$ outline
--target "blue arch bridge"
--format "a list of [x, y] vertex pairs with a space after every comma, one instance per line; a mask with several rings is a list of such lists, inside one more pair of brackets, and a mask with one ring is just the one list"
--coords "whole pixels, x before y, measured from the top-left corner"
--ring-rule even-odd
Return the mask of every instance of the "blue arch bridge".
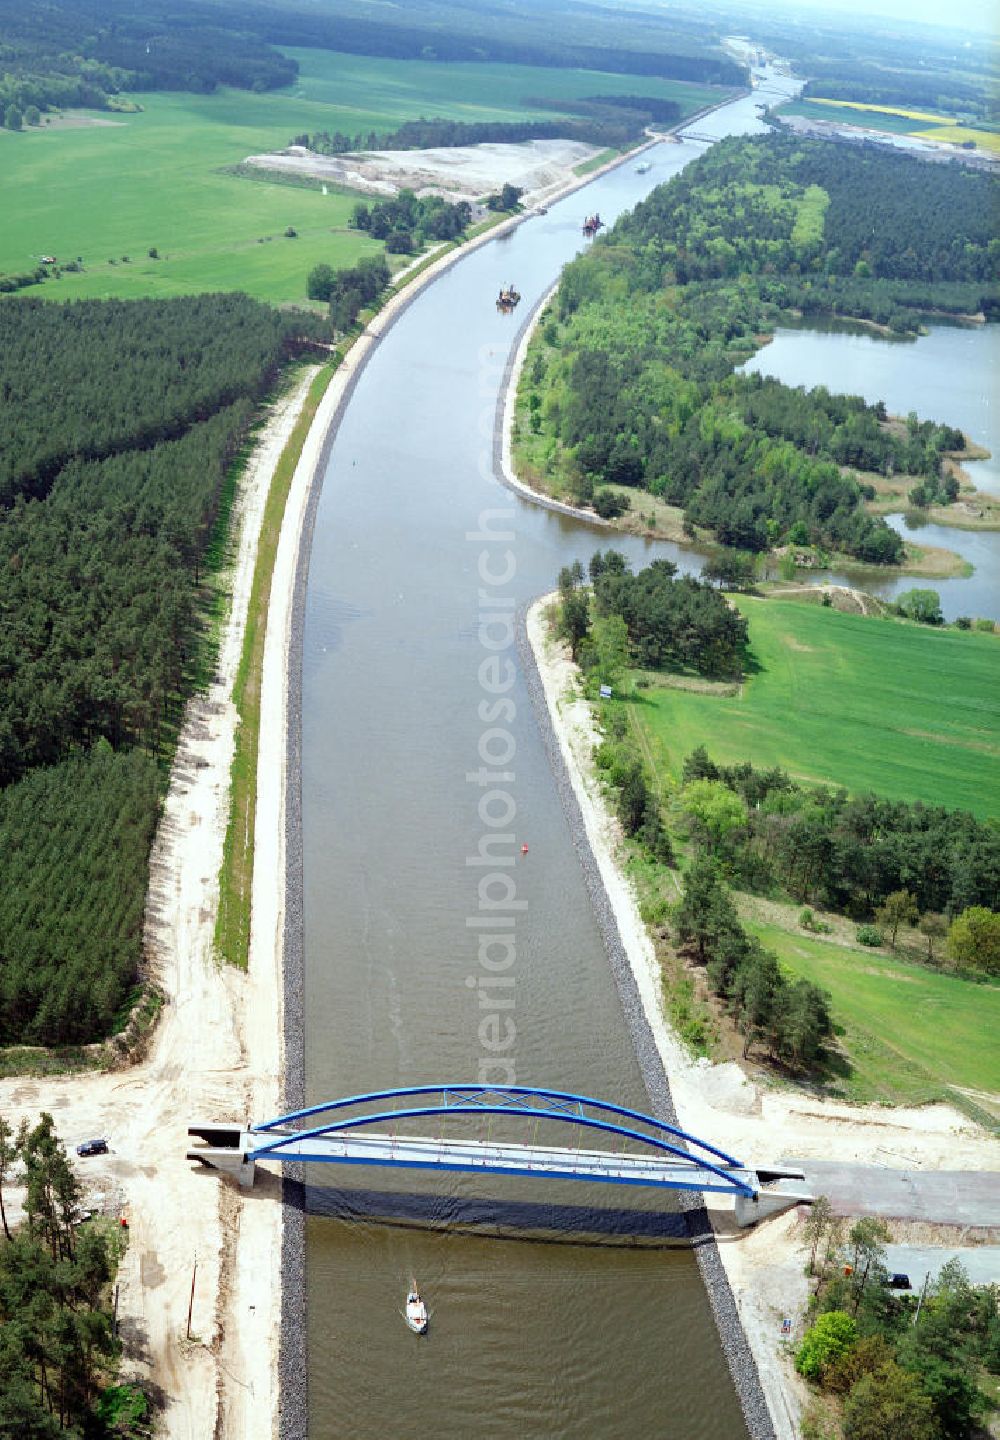
[[[778, 1167], [752, 1167], [715, 1146], [657, 1118], [595, 1098], [534, 1087], [492, 1087], [476, 1084], [408, 1087], [346, 1097], [254, 1124], [195, 1123], [187, 1133], [201, 1142], [188, 1151], [188, 1158], [235, 1176], [244, 1185], [251, 1185], [257, 1163], [319, 1163], [506, 1175], [709, 1192], [733, 1196], [736, 1221], [744, 1226], [810, 1198], [801, 1171]], [[564, 1131], [572, 1144], [553, 1144], [552, 1135]], [[465, 1120], [454, 1126], [455, 1117], [473, 1117], [474, 1125]], [[611, 1148], [592, 1148], [599, 1139]]]

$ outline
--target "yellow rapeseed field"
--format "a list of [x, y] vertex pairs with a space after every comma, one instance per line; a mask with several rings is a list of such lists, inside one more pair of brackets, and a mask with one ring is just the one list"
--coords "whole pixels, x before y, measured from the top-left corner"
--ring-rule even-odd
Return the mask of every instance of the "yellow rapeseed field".
[[972, 129], [954, 124], [936, 127], [930, 130], [913, 132], [918, 138], [922, 138], [959, 144], [968, 141], [974, 142], [976, 146], [996, 154], [1000, 154], [1000, 134]]
[[898, 117], [933, 127], [919, 130], [916, 123], [908, 133], [917, 138], [960, 144], [970, 140], [978, 147], [1000, 155], [1000, 135], [960, 125], [951, 117], [937, 113], [892, 106], [815, 97], [810, 97], [809, 103], [813, 104]]
[[815, 97], [810, 97], [810, 103], [900, 116], [904, 118], [936, 124], [951, 125], [950, 117], [924, 111], [920, 111], [898, 107], [860, 102], [854, 102]]

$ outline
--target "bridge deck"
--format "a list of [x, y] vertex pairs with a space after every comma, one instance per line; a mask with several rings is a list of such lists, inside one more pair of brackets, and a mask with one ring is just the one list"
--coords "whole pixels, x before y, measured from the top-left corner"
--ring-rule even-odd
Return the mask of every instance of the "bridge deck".
[[[246, 1159], [258, 1161], [274, 1160], [422, 1168], [468, 1172], [487, 1172], [547, 1178], [601, 1181], [609, 1183], [731, 1193], [736, 1189], [752, 1195], [758, 1188], [756, 1175], [747, 1168], [719, 1165], [731, 1182], [692, 1163], [666, 1156], [662, 1160], [653, 1154], [640, 1155], [499, 1142], [360, 1134], [350, 1132], [294, 1139], [295, 1131], [270, 1130], [249, 1134]], [[276, 1141], [285, 1142], [273, 1150]]]

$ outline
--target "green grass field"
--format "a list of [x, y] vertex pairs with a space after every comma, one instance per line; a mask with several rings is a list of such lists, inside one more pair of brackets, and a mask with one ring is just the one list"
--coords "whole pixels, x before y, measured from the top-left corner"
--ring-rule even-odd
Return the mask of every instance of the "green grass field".
[[872, 790], [886, 796], [966, 809], [984, 818], [1000, 814], [1000, 647], [991, 635], [944, 630], [846, 614], [789, 600], [739, 597], [737, 603], [750, 622], [750, 646], [759, 671], [750, 674], [736, 695], [718, 695], [662, 687], [640, 692], [634, 712], [672, 772], [678, 773], [684, 757], [700, 744], [720, 763], [749, 761], [758, 766], [780, 765], [802, 781], [833, 783], [855, 791]]
[[[0, 230], [0, 273], [30, 270], [46, 252], [66, 261], [82, 256], [85, 270], [21, 293], [60, 298], [185, 294], [208, 289], [238, 288], [271, 302], [303, 302], [307, 272], [319, 261], [345, 266], [376, 245], [346, 228], [356, 196], [247, 180], [224, 172], [249, 154], [284, 147], [295, 133], [321, 130], [368, 131], [426, 114], [468, 120], [551, 118], [551, 113], [531, 109], [530, 97], [577, 97], [601, 93], [639, 93], [680, 100], [688, 113], [718, 97], [716, 92], [670, 81], [531, 67], [404, 62], [305, 50], [293, 52], [302, 67], [297, 86], [267, 95], [231, 90], [211, 95], [143, 94], [143, 113], [97, 117], [116, 123], [0, 133], [0, 184], [4, 198], [4, 222]], [[162, 259], [148, 259], [148, 248], [156, 246]], [[289, 225], [299, 233], [296, 239], [284, 238]]]
[[747, 925], [794, 976], [810, 980], [830, 991], [835, 1022], [844, 1028], [842, 1039], [853, 1071], [843, 1082], [844, 1091], [854, 1099], [914, 1103], [944, 1095], [949, 1084], [1000, 1094], [1000, 1050], [994, 1040], [1000, 1026], [1000, 984], [978, 984], [868, 950], [850, 948], [752, 921]]

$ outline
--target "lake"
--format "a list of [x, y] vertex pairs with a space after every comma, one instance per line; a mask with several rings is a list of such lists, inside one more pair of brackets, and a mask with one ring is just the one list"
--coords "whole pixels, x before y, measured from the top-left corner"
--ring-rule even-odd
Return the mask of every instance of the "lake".
[[[957, 425], [979, 445], [991, 451], [990, 460], [964, 462], [971, 481], [979, 488], [1000, 496], [1000, 327], [933, 324], [927, 334], [910, 341], [883, 337], [870, 330], [839, 324], [778, 327], [771, 343], [759, 350], [742, 369], [774, 377], [791, 386], [826, 386], [830, 391], [860, 395], [871, 404], [883, 399], [890, 413], [904, 416], [914, 410], [920, 418]], [[946, 618], [967, 615], [1000, 619], [1000, 532], [970, 531], [930, 524], [915, 526], [902, 516], [891, 516], [888, 522], [917, 544], [945, 547], [959, 553], [975, 567], [971, 577], [946, 580], [927, 580], [911, 577], [887, 577], [884, 571], [853, 567], [844, 579], [886, 599], [915, 586], [929, 586], [939, 593]]]

